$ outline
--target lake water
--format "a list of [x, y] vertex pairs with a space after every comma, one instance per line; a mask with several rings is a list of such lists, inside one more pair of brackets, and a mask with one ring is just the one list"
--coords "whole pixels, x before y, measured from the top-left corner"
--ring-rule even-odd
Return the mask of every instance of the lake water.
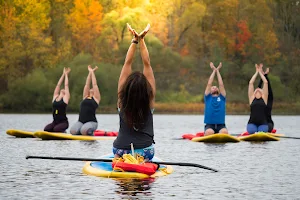
[[[265, 199], [300, 199], [300, 139], [282, 139], [277, 142], [253, 143], [247, 142], [220, 144], [207, 144], [175, 139], [180, 138], [183, 133], [195, 133], [203, 130], [203, 115], [154, 115], [155, 139], [156, 156], [166, 161], [175, 162], [192, 162], [218, 169], [217, 173], [198, 168], [174, 166], [174, 172], [167, 176], [158, 178], [153, 181], [145, 180], [118, 180], [88, 176], [81, 172], [85, 162], [68, 161], [25, 159], [26, 155], [51, 156], [84, 157], [96, 158], [100, 156], [111, 152], [113, 141], [43, 141], [33, 138], [16, 138], [6, 135], [6, 129], [18, 129], [31, 131], [40, 130], [53, 119], [51, 115], [32, 114], [28, 115], [20, 114], [0, 114], [0, 168], [0, 199], [134, 199]], [[274, 116], [275, 127], [279, 133], [283, 133], [287, 136], [300, 137], [299, 125], [300, 116]], [[227, 128], [233, 134], [243, 133], [249, 116], [226, 116]], [[118, 131], [118, 115], [96, 115], [99, 122], [99, 129]], [[78, 115], [68, 115], [71, 126], [77, 119]]]

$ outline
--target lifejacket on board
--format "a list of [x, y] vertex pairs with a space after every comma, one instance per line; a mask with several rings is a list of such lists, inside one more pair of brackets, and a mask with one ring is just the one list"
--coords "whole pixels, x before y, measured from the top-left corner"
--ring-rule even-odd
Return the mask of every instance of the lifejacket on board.
[[94, 136], [109, 136], [114, 137], [118, 135], [118, 132], [109, 131], [99, 130], [95, 130], [94, 132]]

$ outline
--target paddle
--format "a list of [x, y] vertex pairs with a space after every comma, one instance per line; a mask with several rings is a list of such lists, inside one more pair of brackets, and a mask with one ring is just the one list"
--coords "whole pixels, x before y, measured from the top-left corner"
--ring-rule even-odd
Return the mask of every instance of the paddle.
[[[107, 159], [101, 158], [97, 159], [93, 158], [81, 158], [63, 157], [55, 157], [37, 156], [26, 156], [26, 159], [42, 159], [59, 160], [64, 160], [81, 161], [95, 161], [108, 162], [112, 162], [112, 159]], [[168, 162], [160, 161], [156, 161], [152, 163], [158, 164], [175, 165], [180, 166], [184, 166], [197, 167], [209, 170], [216, 172], [218, 172], [219, 171], [212, 168], [197, 164], [191, 163], [186, 163]]]
[[300, 139], [300, 137], [296, 137], [284, 136], [280, 136], [280, 138], [294, 139]]

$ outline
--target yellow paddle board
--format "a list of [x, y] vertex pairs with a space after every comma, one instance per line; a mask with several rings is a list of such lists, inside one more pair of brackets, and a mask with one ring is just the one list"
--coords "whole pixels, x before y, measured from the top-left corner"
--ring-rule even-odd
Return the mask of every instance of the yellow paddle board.
[[240, 140], [238, 138], [228, 134], [220, 133], [215, 134], [206, 136], [196, 137], [193, 138], [192, 141], [197, 142], [214, 143], [221, 143], [234, 142], [232, 143], [240, 142]]
[[[165, 176], [172, 173], [174, 171], [173, 170], [172, 166], [168, 165], [160, 165], [160, 169], [158, 169], [155, 173], [150, 176], [146, 174], [135, 172], [127, 172], [113, 171], [112, 164], [112, 162], [102, 162], [96, 161], [98, 162], [87, 162], [83, 168], [83, 173], [90, 175], [101, 177], [110, 178], [136, 178], [140, 179], [147, 178], [153, 178], [163, 176]], [[107, 155], [100, 157], [103, 158], [109, 158], [111, 159], [115, 156], [112, 154], [108, 155]], [[163, 161], [155, 156], [152, 161], [154, 162], [157, 161]]]
[[266, 133], [262, 132], [258, 132], [250, 135], [237, 137], [241, 140], [246, 141], [262, 142], [267, 141], [277, 141], [281, 140], [277, 137], [273, 136], [275, 134]]
[[12, 129], [8, 130], [5, 132], [9, 135], [21, 138], [31, 137], [32, 139], [34, 136], [33, 137], [34, 133], [34, 132], [25, 131], [21, 130], [17, 130]]
[[113, 140], [117, 137], [105, 136], [93, 136], [79, 135], [75, 135], [64, 133], [55, 133], [43, 131], [38, 131], [34, 133], [34, 137], [41, 138], [39, 139], [46, 140]]

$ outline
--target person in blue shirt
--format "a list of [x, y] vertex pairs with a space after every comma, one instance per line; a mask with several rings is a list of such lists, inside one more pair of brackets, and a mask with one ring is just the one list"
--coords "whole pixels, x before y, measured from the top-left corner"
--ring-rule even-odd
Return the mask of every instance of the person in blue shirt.
[[[225, 124], [226, 104], [226, 93], [225, 89], [221, 75], [219, 71], [222, 66], [222, 65], [221, 61], [217, 69], [212, 62], [210, 62], [210, 66], [213, 71], [208, 81], [208, 83], [206, 87], [204, 99], [205, 103], [204, 121], [205, 125], [205, 136], [210, 135], [217, 133], [228, 133], [228, 131]], [[217, 86], [212, 86], [213, 81], [215, 76], [216, 73], [217, 75], [219, 85], [219, 89]]]

